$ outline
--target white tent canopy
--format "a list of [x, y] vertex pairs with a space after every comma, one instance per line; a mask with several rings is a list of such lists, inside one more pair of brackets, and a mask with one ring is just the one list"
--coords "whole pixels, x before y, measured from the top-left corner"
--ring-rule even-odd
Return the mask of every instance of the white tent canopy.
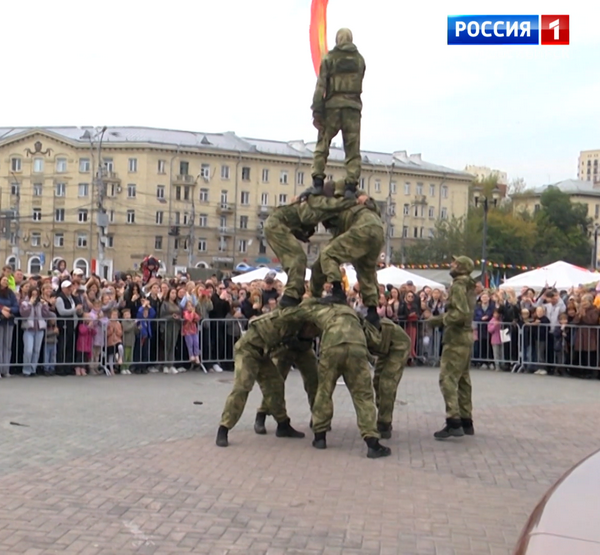
[[[428, 286], [432, 288], [445, 289], [444, 285], [427, 278], [418, 275], [394, 266], [390, 266], [377, 272], [377, 277], [378, 283], [384, 285], [391, 284], [397, 287], [405, 284], [410, 280], [418, 288], [422, 288]], [[356, 272], [352, 265], [345, 266], [346, 274], [351, 287], [357, 282]]]
[[540, 290], [546, 286], [561, 289], [567, 289], [581, 285], [591, 283], [600, 280], [600, 275], [562, 261], [558, 261], [549, 265], [531, 271], [525, 272], [507, 280], [499, 286], [502, 289], [512, 288], [518, 293], [520, 288], [527, 287], [537, 290]]
[[[231, 279], [235, 284], [243, 284], [250, 283], [257, 280], [264, 280], [268, 273], [275, 273], [275, 279], [281, 281], [285, 285], [287, 282], [287, 276], [285, 272], [275, 272], [275, 270], [269, 268], [263, 267], [237, 276]], [[310, 280], [311, 272], [308, 268], [305, 275], [305, 281]]]

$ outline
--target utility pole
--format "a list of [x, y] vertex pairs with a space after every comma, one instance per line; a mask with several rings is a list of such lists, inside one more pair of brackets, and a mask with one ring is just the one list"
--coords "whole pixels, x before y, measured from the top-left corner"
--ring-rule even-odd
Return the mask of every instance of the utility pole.
[[15, 248], [14, 250], [16, 258], [15, 269], [20, 269], [21, 260], [20, 241], [20, 197], [21, 199], [20, 190], [21, 185], [16, 176], [11, 170], [11, 174], [14, 180], [14, 184], [16, 188], [16, 198], [17, 200], [15, 208], [15, 213], [14, 217], [16, 222], [15, 231]]
[[101, 153], [103, 136], [107, 129], [105, 125], [100, 132], [100, 139], [98, 143], [97, 157], [98, 159], [98, 169], [96, 179], [96, 185], [98, 196], [98, 204], [97, 224], [98, 238], [98, 273], [101, 278], [106, 278], [104, 265], [105, 251], [105, 247], [104, 243], [108, 224], [108, 218], [104, 204], [105, 195], [103, 175], [104, 175], [104, 169], [102, 163]]
[[[166, 264], [167, 272], [173, 275], [174, 273], [174, 265], [171, 253], [171, 240], [175, 241], [175, 237], [171, 238], [172, 220], [173, 184], [173, 164], [175, 160], [179, 156], [181, 145], [178, 144], [175, 154], [170, 158], [169, 173], [169, 190], [168, 195], [169, 199], [168, 201], [169, 205], [168, 210], [168, 225], [167, 227], [168, 231], [166, 239], [167, 239], [167, 260]], [[195, 190], [192, 194], [196, 194]], [[174, 256], [178, 256], [176, 252]]]
[[600, 225], [596, 224], [594, 230], [594, 239], [591, 266], [592, 271], [596, 271], [598, 268], [598, 237], [600, 230]]
[[188, 268], [193, 267], [193, 256], [195, 240], [196, 240], [195, 235], [195, 195], [198, 182], [200, 175], [198, 175], [195, 180], [194, 186], [192, 189], [192, 195], [191, 193], [192, 201], [192, 209], [191, 216], [189, 224], [190, 229], [189, 233], [188, 256]]
[[385, 253], [385, 262], [388, 267], [391, 262], [391, 252], [392, 224], [392, 220], [395, 215], [395, 203], [392, 202], [392, 183], [393, 171], [395, 164], [393, 161], [389, 171], [388, 196], [386, 206], [386, 230]]

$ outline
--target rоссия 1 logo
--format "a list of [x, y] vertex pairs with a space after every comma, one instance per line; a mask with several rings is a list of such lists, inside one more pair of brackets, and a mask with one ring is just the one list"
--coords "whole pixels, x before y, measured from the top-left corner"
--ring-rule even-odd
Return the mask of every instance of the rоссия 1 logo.
[[448, 45], [569, 45], [569, 15], [474, 15], [448, 16]]

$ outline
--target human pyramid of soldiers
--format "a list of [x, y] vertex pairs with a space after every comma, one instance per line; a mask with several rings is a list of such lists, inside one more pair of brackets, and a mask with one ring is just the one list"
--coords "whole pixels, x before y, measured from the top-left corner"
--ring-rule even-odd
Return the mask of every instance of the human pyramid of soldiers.
[[[248, 329], [235, 345], [235, 368], [233, 388], [226, 401], [215, 443], [223, 448], [229, 445], [229, 432], [240, 420], [253, 385], [257, 382], [264, 398], [257, 412], [254, 429], [257, 434], [266, 434], [266, 417], [271, 414], [277, 423], [276, 436], [280, 438], [304, 438], [305, 434], [292, 427], [285, 405], [285, 381], [292, 366], [300, 370], [312, 415], [313, 448], [326, 449], [334, 410], [332, 397], [338, 378], [343, 377], [356, 411], [359, 431], [367, 446], [367, 458], [378, 458], [391, 455], [391, 449], [378, 440], [391, 438], [393, 413], [398, 387], [410, 352], [411, 340], [401, 327], [377, 314], [378, 291], [376, 269], [384, 241], [384, 226], [375, 201], [358, 189], [361, 167], [360, 142], [361, 94], [366, 62], [355, 47], [350, 29], [340, 29], [336, 36], [336, 45], [322, 60], [312, 105], [313, 124], [319, 130], [312, 171], [313, 185], [290, 204], [276, 208], [265, 223], [265, 237], [289, 277], [277, 310], [251, 320]], [[446, 426], [434, 435], [438, 440], [473, 434], [469, 365], [472, 339], [471, 325], [475, 302], [472, 260], [460, 256], [452, 264], [453, 285], [445, 314], [428, 320], [429, 325], [445, 327], [445, 337], [451, 336], [452, 344], [444, 343], [439, 385], [446, 401]], [[306, 298], [305, 278], [307, 259], [302, 243], [307, 243], [320, 223], [331, 233], [332, 238], [322, 250], [313, 266], [309, 287], [310, 296]], [[337, 182], [325, 181], [325, 170], [331, 141], [341, 130], [344, 142], [346, 178]], [[363, 318], [347, 304], [340, 267], [348, 262], [354, 266], [367, 316]], [[314, 339], [320, 337], [318, 360], [314, 349]], [[331, 294], [323, 298], [325, 283], [331, 284]], [[375, 358], [373, 379], [370, 370], [370, 361]]]

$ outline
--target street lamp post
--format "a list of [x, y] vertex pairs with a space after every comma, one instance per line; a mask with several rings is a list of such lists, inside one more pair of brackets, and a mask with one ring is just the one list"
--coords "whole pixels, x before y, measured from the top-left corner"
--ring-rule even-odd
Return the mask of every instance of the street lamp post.
[[492, 191], [492, 198], [488, 199], [485, 195], [482, 194], [482, 187], [473, 187], [473, 193], [474, 203], [477, 208], [480, 204], [483, 208], [483, 228], [482, 251], [482, 283], [486, 283], [487, 265], [487, 242], [488, 224], [487, 217], [490, 206], [496, 207], [501, 195], [499, 188], [495, 187]]
[[600, 230], [600, 225], [596, 224], [594, 230], [594, 238], [591, 269], [595, 272], [598, 268], [598, 237]]

